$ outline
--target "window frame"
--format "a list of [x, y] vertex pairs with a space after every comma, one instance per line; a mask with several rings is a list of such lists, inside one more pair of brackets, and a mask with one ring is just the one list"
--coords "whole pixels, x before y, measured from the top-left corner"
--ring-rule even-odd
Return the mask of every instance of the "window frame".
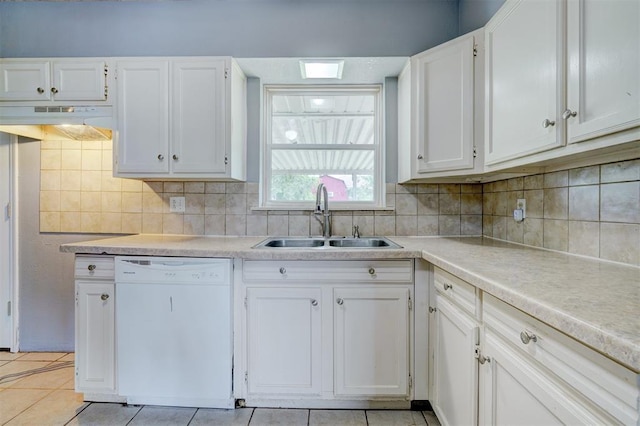
[[340, 151], [347, 150], [355, 150], [372, 151], [374, 156], [373, 176], [374, 184], [373, 201], [331, 201], [330, 210], [368, 210], [385, 209], [385, 134], [384, 130], [385, 120], [383, 84], [360, 85], [356, 84], [335, 85], [287, 84], [264, 84], [262, 92], [263, 103], [261, 125], [260, 161], [259, 204], [260, 208], [271, 210], [313, 210], [315, 206], [313, 202], [305, 201], [283, 201], [269, 200], [269, 194], [271, 189], [273, 144], [271, 143], [272, 131], [272, 96], [292, 95], [313, 96], [374, 94], [374, 144], [358, 145], [337, 144], [333, 145], [310, 144], [304, 145], [286, 144], [278, 144], [275, 149], [287, 149]]

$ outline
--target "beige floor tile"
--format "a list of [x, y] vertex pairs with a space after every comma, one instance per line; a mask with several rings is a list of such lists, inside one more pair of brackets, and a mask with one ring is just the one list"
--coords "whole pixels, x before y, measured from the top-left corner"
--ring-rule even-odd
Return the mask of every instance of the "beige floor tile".
[[397, 410], [368, 410], [366, 413], [369, 426], [423, 426], [427, 424], [421, 412], [419, 411]]
[[[0, 366], [0, 377], [12, 376], [12, 375], [30, 370], [36, 369], [44, 367], [51, 362], [31, 361], [23, 361], [19, 360], [17, 361], [10, 362], [4, 365]], [[0, 388], [5, 387], [9, 387], [17, 382], [23, 378], [19, 376], [17, 377], [8, 377], [0, 381]]]
[[127, 425], [136, 414], [141, 410], [141, 406], [127, 406], [117, 403], [93, 403], [85, 409], [68, 423], [67, 426], [88, 425], [96, 426], [105, 425], [114, 426]]
[[75, 388], [75, 376], [74, 378], [70, 380], [61, 386], [60, 389], [74, 390]]
[[14, 353], [10, 352], [0, 351], [0, 360], [15, 360], [22, 357], [25, 353], [18, 353], [20, 352]]
[[20, 425], [37, 425], [41, 426], [48, 425], [61, 425], [65, 424], [72, 419], [86, 407], [87, 403], [82, 401], [82, 395], [68, 390], [55, 390], [33, 405], [6, 424], [11, 426]]
[[433, 411], [423, 411], [422, 413], [425, 418], [427, 422], [428, 426], [441, 426], [441, 425], [438, 419]]
[[60, 361], [70, 361], [74, 362], [75, 360], [75, 354], [73, 353], [69, 353], [64, 356], [61, 358], [57, 360]]
[[56, 361], [63, 357], [67, 355], [66, 353], [54, 352], [30, 352], [25, 354], [21, 357], [21, 361]]
[[250, 426], [263, 426], [272, 425], [291, 426], [306, 425], [308, 424], [309, 410], [303, 409], [272, 409], [256, 408], [251, 419]]
[[47, 390], [21, 389], [5, 389], [0, 392], [0, 424], [4, 424], [46, 396], [51, 391]]
[[253, 413], [253, 408], [241, 408], [233, 410], [215, 409], [199, 409], [188, 426], [209, 425], [241, 426], [247, 426]]
[[309, 425], [318, 426], [366, 426], [367, 422], [366, 416], [364, 410], [311, 410], [309, 417]]
[[196, 408], [161, 407], [153, 406], [145, 406], [140, 410], [129, 424], [131, 426], [138, 426], [142, 425], [157, 426], [165, 425], [170, 426], [188, 425], [196, 412]]
[[59, 367], [63, 367], [54, 370], [31, 375], [20, 380], [11, 386], [11, 388], [34, 389], [57, 389], [62, 388], [65, 384], [74, 379], [74, 370], [73, 365], [67, 365], [66, 363], [54, 362], [47, 365], [46, 368]]

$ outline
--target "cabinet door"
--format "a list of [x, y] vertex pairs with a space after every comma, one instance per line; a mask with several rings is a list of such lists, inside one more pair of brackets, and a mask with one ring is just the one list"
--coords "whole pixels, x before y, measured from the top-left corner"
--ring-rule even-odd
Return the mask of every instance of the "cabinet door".
[[563, 145], [564, 137], [564, 121], [559, 118], [563, 100], [563, 63], [562, 32], [564, 16], [564, 1], [530, 0], [513, 0], [507, 2], [487, 25], [486, 30], [486, 119], [485, 128], [486, 164], [490, 165], [504, 161], [551, 149]]
[[605, 2], [598, 0], [569, 0], [568, 5], [568, 46], [569, 64], [568, 87], [568, 110], [576, 113], [575, 117], [568, 116], [568, 142], [572, 143], [611, 133], [640, 125], [640, 1], [619, 1]]
[[173, 173], [219, 173], [223, 175], [226, 171], [226, 136], [225, 129], [226, 83], [225, 73], [226, 63], [224, 59], [216, 60], [186, 61], [174, 62], [172, 66], [172, 125], [171, 166]]
[[351, 396], [355, 395], [376, 396], [395, 396], [408, 395], [409, 360], [409, 288], [334, 288], [334, 392], [336, 396]]
[[474, 356], [475, 347], [478, 343], [478, 324], [460, 309], [438, 294], [434, 297], [436, 309], [434, 315], [433, 328], [433, 386], [431, 400], [434, 410], [443, 425], [477, 425], [478, 405], [478, 363]]
[[0, 100], [7, 101], [49, 100], [51, 96], [50, 85], [50, 63], [45, 61], [43, 62], [18, 62], [10, 61], [8, 62], [0, 62], [1, 85], [0, 88]]
[[106, 66], [104, 61], [61, 61], [52, 63], [52, 80], [51, 91], [55, 100], [83, 101], [88, 100], [102, 101], [106, 100]]
[[291, 394], [319, 395], [321, 391], [321, 288], [247, 288], [247, 346], [248, 361], [247, 382], [249, 394]]
[[482, 396], [480, 424], [521, 425], [601, 424], [611, 424], [611, 419], [603, 418], [592, 412], [583, 405], [557, 382], [545, 374], [521, 353], [517, 352], [487, 328], [484, 343], [484, 353], [490, 359], [481, 368], [482, 384], [481, 382]]
[[81, 392], [104, 393], [115, 393], [115, 309], [115, 283], [109, 282], [76, 281], [76, 288], [76, 385], [76, 391]]
[[417, 99], [415, 115], [413, 122], [417, 129], [416, 137], [417, 151], [415, 157], [417, 173], [451, 170], [459, 170], [473, 168], [474, 162], [474, 122], [473, 118], [474, 102], [474, 37], [470, 36], [429, 51], [412, 59], [412, 73]]
[[168, 61], [124, 61], [117, 64], [118, 95], [117, 100], [117, 158], [116, 162], [117, 172], [128, 173], [165, 174], [169, 172], [169, 101]]

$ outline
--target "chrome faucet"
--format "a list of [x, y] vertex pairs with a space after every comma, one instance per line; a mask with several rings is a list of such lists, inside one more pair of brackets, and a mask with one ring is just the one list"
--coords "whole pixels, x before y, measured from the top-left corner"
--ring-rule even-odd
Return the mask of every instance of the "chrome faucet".
[[[323, 237], [328, 238], [331, 236], [331, 232], [330, 213], [328, 203], [328, 195], [327, 190], [324, 184], [320, 183], [317, 188], [316, 195], [316, 205], [314, 213], [316, 215], [323, 215], [324, 219], [321, 225], [323, 233]], [[321, 202], [324, 195], [324, 206], [322, 206]]]

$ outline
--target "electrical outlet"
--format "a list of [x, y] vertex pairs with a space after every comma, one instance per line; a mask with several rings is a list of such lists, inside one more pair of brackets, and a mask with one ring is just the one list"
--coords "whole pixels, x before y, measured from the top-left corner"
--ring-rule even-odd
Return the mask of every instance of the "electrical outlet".
[[185, 197], [170, 197], [170, 212], [175, 212], [179, 213], [181, 212], [185, 212]]
[[524, 199], [517, 199], [516, 205], [516, 209], [514, 211], [514, 219], [518, 222], [520, 222], [526, 218], [526, 200]]

